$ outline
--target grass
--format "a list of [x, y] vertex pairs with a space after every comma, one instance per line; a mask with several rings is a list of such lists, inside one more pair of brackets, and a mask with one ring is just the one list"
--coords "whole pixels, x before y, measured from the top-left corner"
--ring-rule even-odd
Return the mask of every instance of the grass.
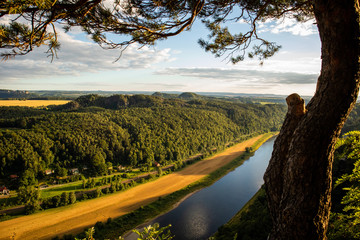
[[[60, 196], [63, 192], [90, 191], [100, 187], [101, 188], [112, 183], [102, 184], [98, 185], [98, 183], [102, 181], [103, 178], [111, 178], [116, 175], [121, 175], [125, 174], [128, 176], [125, 178], [121, 177], [121, 181], [125, 181], [136, 177], [140, 175], [146, 174], [149, 172], [143, 172], [139, 169], [134, 169], [130, 172], [126, 172], [115, 173], [111, 175], [95, 177], [91, 179], [95, 180], [95, 188], [83, 188], [82, 184], [83, 184], [82, 180], [76, 181], [74, 182], [61, 184], [60, 186], [52, 185], [48, 188], [42, 189], [40, 192], [40, 198], [45, 199], [50, 198], [56, 196]], [[12, 208], [18, 206], [19, 206], [16, 201], [16, 192], [15, 196], [10, 198], [0, 198], [0, 209]], [[155, 180], [157, 177], [150, 179], [144, 180], [144, 182], [139, 183], [134, 181], [134, 186], [146, 182]], [[156, 171], [157, 168], [151, 167], [149, 171], [150, 172]], [[0, 216], [0, 217], [0, 222], [8, 219]], [[38, 185], [46, 184], [46, 182], [42, 182]], [[168, 174], [166, 170], [163, 174], [164, 175]], [[90, 179], [86, 179], [87, 181]]]
[[7, 208], [14, 207], [12, 206], [16, 204], [13, 203], [16, 203], [16, 196], [13, 196], [9, 197], [1, 197], [0, 200], [0, 204], [1, 208], [0, 209], [3, 209], [3, 205], [4, 206], [7, 206], [4, 209]]
[[272, 104], [277, 104], [273, 102], [259, 101], [261, 102], [257, 102], [263, 105]]
[[[209, 186], [226, 174], [242, 164], [246, 160], [252, 156], [253, 152], [249, 153], [245, 153], [238, 157], [228, 164], [216, 170], [207, 176], [196, 182], [191, 184], [186, 187], [167, 196], [159, 198], [158, 200], [146, 206], [144, 206], [128, 214], [122, 216], [113, 220], [109, 219], [106, 223], [97, 223], [95, 226], [95, 239], [114, 239], [128, 231], [135, 228], [146, 221], [172, 209], [174, 205], [187, 195], [205, 187]], [[274, 133], [268, 133], [253, 144], [252, 149], [257, 149], [264, 142], [274, 135]], [[85, 236], [83, 232], [78, 237], [82, 238]]]
[[266, 133], [251, 146], [251, 147], [253, 150], [254, 151], [258, 149], [262, 144], [272, 137], [278, 134], [279, 133], [270, 132], [268, 133]]
[[82, 187], [82, 181], [75, 181], [77, 182], [69, 183], [68, 183], [62, 186], [45, 189], [44, 189], [40, 191], [41, 195], [41, 198], [47, 198], [62, 194], [62, 192], [70, 192], [80, 190], [84, 190]]
[[[57, 195], [61, 195], [63, 192], [84, 191], [92, 190], [88, 188], [84, 189], [82, 185], [82, 180], [70, 183], [65, 183], [60, 186], [56, 186], [48, 188], [41, 190], [41, 198], [45, 199], [46, 198], [52, 197]], [[130, 172], [126, 173], [127, 174], [127, 178], [121, 178], [121, 182], [138, 176], [144, 174], [146, 174], [146, 172], [142, 172], [138, 169], [135, 169]], [[116, 173], [114, 174], [105, 176], [95, 177], [94, 177], [96, 185], [93, 189], [107, 185], [111, 184], [109, 183], [108, 183], [104, 185], [97, 185], [97, 183], [101, 182], [103, 178], [111, 178], [116, 175], [121, 175], [125, 173]]]
[[[65, 183], [58, 187], [54, 186], [41, 190], [41, 198], [44, 199], [56, 196], [56, 195], [60, 195], [64, 192], [81, 191], [87, 191], [92, 189], [87, 188], [86, 189], [82, 188], [82, 180], [70, 183]], [[104, 177], [109, 178], [113, 177], [115, 175], [121, 175], [125, 174], [128, 176], [125, 178], [121, 178], [121, 181], [125, 181], [131, 179], [132, 179], [140, 175], [147, 174], [148, 172], [143, 172], [139, 169], [134, 169], [130, 172], [126, 172], [117, 173], [110, 175], [106, 176], [94, 177], [96, 183], [100, 182]], [[149, 169], [149, 173], [150, 172], [157, 171], [157, 167], [152, 167]], [[192, 164], [198, 161], [199, 159], [195, 160], [194, 160], [186, 164]], [[213, 153], [208, 155], [208, 157], [209, 157], [216, 154], [217, 153]], [[96, 185], [93, 189], [94, 189], [102, 186]], [[162, 173], [165, 175], [166, 173], [167, 172]], [[178, 169], [176, 170], [180, 170], [182, 169]]]
[[37, 107], [53, 105], [61, 105], [65, 104], [69, 102], [69, 100], [0, 100], [0, 106], [20, 106], [33, 107]]

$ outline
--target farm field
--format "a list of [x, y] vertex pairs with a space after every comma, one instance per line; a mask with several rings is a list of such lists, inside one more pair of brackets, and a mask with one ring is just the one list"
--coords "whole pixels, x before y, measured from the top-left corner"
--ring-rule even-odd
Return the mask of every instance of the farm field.
[[33, 107], [37, 107], [53, 105], [62, 105], [67, 103], [71, 100], [0, 100], [0, 106], [18, 106]]
[[6, 221], [0, 223], [0, 229], [7, 229], [7, 231], [0, 231], [0, 239], [10, 239], [14, 236], [18, 239], [49, 239], [58, 235], [81, 232], [84, 228], [92, 226], [99, 221], [105, 221], [109, 218], [115, 218], [135, 210], [156, 200], [160, 197], [181, 189], [192, 183], [197, 181], [217, 169], [225, 165], [243, 153], [246, 147], [252, 146], [262, 136], [258, 136], [238, 144], [214, 156], [196, 163], [188, 167], [181, 171], [165, 176], [155, 181], [140, 185], [124, 192], [113, 194], [100, 198], [78, 203], [65, 207], [49, 210], [35, 214]]

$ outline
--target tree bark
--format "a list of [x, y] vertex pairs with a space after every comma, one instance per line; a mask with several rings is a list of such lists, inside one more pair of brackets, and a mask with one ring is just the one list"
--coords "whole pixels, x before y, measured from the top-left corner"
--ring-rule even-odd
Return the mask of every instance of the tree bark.
[[322, 66], [315, 94], [305, 109], [301, 110], [301, 97], [294, 95], [289, 96], [287, 100], [289, 107], [282, 129], [274, 145], [274, 150], [267, 170], [264, 176], [269, 205], [270, 214], [273, 220], [273, 228], [268, 239], [298, 240], [309, 239], [326, 239], [326, 234], [330, 211], [331, 195], [331, 179], [334, 145], [346, 118], [354, 105], [358, 96], [359, 84], [359, 39], [360, 35], [359, 26], [359, 0], [314, 0], [314, 14], [316, 19], [322, 45]]

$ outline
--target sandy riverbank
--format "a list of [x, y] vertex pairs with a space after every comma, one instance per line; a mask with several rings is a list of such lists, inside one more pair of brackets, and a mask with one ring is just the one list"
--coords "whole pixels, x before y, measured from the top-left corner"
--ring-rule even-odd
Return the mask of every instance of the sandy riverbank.
[[81, 232], [86, 227], [92, 226], [99, 221], [105, 221], [109, 218], [115, 218], [130, 212], [140, 207], [158, 199], [160, 196], [164, 196], [185, 187], [207, 175], [213, 171], [225, 165], [241, 154], [248, 147], [252, 146], [261, 136], [258, 136], [236, 145], [210, 158], [198, 162], [182, 170], [160, 178], [158, 180], [137, 186], [124, 192], [114, 194], [64, 207], [49, 210], [35, 214], [6, 221], [0, 223], [0, 239], [11, 239], [11, 237], [24, 240], [29, 239], [50, 239], [57, 235]]

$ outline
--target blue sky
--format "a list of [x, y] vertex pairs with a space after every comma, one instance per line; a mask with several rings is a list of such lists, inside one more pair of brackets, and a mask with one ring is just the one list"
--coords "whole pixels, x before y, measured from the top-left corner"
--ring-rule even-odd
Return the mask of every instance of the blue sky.
[[[282, 45], [280, 52], [260, 66], [257, 59], [248, 59], [235, 65], [230, 63], [224, 58], [217, 58], [201, 49], [197, 42], [200, 37], [206, 39], [207, 31], [200, 22], [196, 22], [191, 30], [164, 41], [158, 42], [155, 47], [144, 47], [140, 49], [135, 45], [128, 48], [123, 54], [119, 61], [114, 62], [119, 54], [119, 50], [104, 50], [87, 39], [85, 35], [76, 30], [66, 34], [59, 30], [59, 37], [62, 45], [57, 57], [52, 64], [42, 48], [36, 50], [28, 55], [16, 57], [15, 59], [0, 63], [0, 88], [16, 90], [82, 90], [127, 91], [170, 91], [256, 93], [287, 95], [296, 92], [302, 95], [313, 95], [317, 78], [320, 71], [320, 41], [314, 22], [298, 23], [290, 18], [259, 23], [258, 29], [262, 37]], [[235, 31], [244, 31], [247, 25], [243, 22], [231, 23], [228, 27]]]

